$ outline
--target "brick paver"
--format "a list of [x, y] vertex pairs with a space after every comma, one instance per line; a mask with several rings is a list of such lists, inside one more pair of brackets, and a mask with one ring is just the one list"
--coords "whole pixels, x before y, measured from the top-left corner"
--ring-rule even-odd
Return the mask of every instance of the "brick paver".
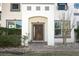
[[65, 46], [64, 46], [61, 44], [57, 44], [54, 46], [48, 46], [44, 44], [34, 44], [30, 45], [30, 49], [33, 51], [79, 51], [79, 44], [71, 43], [73, 44], [68, 44]]
[[45, 44], [37, 43], [39, 44], [33, 43], [35, 44], [29, 44], [29, 46], [27, 47], [20, 47], [12, 48], [14, 47], [10, 48], [12, 47], [6, 48], [0, 48], [0, 52], [4, 51], [5, 53], [5, 51], [14, 52], [21, 52], [34, 51], [79, 51], [79, 44], [71, 43], [73, 44], [67, 44], [67, 46], [63, 46], [62, 44], [57, 44], [54, 46], [48, 46]]

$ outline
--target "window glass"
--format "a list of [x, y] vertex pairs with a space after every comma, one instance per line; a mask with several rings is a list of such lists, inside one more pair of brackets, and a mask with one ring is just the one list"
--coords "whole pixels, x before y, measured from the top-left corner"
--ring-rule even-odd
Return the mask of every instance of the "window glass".
[[45, 6], [45, 11], [49, 11], [49, 6]]
[[56, 21], [55, 24], [55, 28], [56, 28], [60, 29], [61, 27], [61, 22], [60, 21]]
[[57, 4], [58, 6], [58, 10], [67, 10], [68, 6], [67, 7], [67, 3], [59, 3]]
[[74, 13], [75, 16], [79, 16], [79, 13]]
[[[67, 21], [67, 20], [63, 22], [64, 21], [59, 20], [55, 20], [55, 37], [62, 37], [63, 35], [63, 29], [66, 29], [67, 31], [67, 36], [70, 36], [70, 21]], [[64, 27], [63, 28], [63, 26], [64, 26]]]
[[16, 28], [15, 23], [14, 21], [8, 21], [8, 28]]
[[77, 23], [77, 28], [79, 28], [79, 20]]
[[27, 10], [30, 11], [31, 10], [31, 6], [27, 6]]
[[18, 7], [19, 9], [18, 4], [12, 4], [12, 8], [14, 9], [18, 9]]
[[16, 28], [21, 28], [22, 26], [22, 22], [20, 21], [16, 21]]
[[18, 3], [12, 3], [11, 6], [11, 11], [20, 11], [20, 4]]
[[36, 6], [36, 10], [39, 11], [40, 11], [40, 6]]
[[17, 21], [13, 20], [8, 20], [7, 22], [7, 26], [8, 28], [12, 28], [21, 29], [22, 28], [22, 24], [21, 20], [15, 20]]
[[74, 8], [79, 9], [79, 3], [75, 3], [74, 6]]
[[1, 19], [1, 12], [0, 14], [0, 21]]
[[61, 36], [61, 21], [55, 21], [55, 35], [60, 36]]

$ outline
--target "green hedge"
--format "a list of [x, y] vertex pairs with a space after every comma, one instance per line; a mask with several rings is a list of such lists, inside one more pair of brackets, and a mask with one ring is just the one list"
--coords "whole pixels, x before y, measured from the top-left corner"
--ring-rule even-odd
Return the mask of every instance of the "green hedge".
[[12, 28], [12, 29], [0, 27], [0, 47], [14, 47], [22, 45], [21, 44], [21, 29], [16, 29]]
[[74, 30], [76, 35], [75, 34], [76, 38], [76, 42], [79, 42], [79, 28], [78, 28]]
[[21, 29], [16, 29], [12, 28], [12, 29], [0, 27], [0, 35], [21, 35]]
[[76, 35], [77, 33], [76, 38], [79, 39], [79, 29], [75, 29], [75, 30]]
[[21, 36], [19, 35], [1, 35], [0, 38], [0, 47], [16, 47], [21, 45]]

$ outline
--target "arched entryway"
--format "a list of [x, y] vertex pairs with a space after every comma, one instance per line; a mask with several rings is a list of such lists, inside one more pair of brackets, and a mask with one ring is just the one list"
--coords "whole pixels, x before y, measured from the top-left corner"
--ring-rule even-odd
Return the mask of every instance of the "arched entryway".
[[47, 17], [41, 16], [32, 16], [34, 17], [30, 17], [29, 20], [29, 32], [31, 33], [30, 38], [31, 40], [36, 41], [47, 41], [46, 37], [47, 39], [47, 33], [46, 35], [47, 31]]

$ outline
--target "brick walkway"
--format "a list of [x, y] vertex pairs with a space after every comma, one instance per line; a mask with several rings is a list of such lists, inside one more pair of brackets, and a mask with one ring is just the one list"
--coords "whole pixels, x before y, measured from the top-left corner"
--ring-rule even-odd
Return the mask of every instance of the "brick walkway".
[[0, 48], [0, 52], [2, 52], [3, 50], [3, 52], [7, 51], [12, 52], [21, 52], [34, 51], [79, 51], [79, 44], [71, 43], [73, 44], [66, 44], [68, 45], [64, 47], [62, 44], [57, 44], [54, 46], [48, 46], [45, 44], [37, 43], [39, 44], [33, 43], [35, 44], [29, 44], [29, 46], [28, 47], [24, 47], [12, 48]]
[[62, 44], [55, 44], [55, 46], [48, 46], [45, 44], [32, 44], [29, 46], [32, 51], [79, 51], [79, 44], [71, 43], [73, 44], [67, 44], [67, 46], [63, 46]]

